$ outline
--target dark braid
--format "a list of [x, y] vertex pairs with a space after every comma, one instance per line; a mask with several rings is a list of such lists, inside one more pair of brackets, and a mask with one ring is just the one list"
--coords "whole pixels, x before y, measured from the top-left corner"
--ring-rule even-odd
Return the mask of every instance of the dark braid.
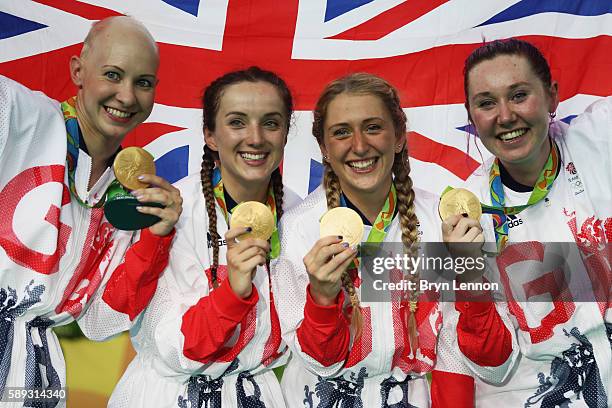
[[[203, 129], [210, 132], [214, 132], [216, 128], [216, 117], [224, 90], [231, 85], [243, 82], [262, 82], [271, 84], [277, 91], [283, 103], [286, 120], [286, 132], [288, 132], [293, 112], [293, 100], [287, 84], [277, 75], [270, 71], [263, 70], [258, 67], [253, 66], [243, 70], [230, 72], [216, 79], [205, 89], [203, 97]], [[214, 196], [212, 182], [214, 169], [219, 161], [219, 154], [205, 145], [202, 162], [201, 179], [209, 222], [209, 233], [212, 241], [213, 257], [211, 268], [211, 276], [213, 287], [218, 287], [217, 271], [219, 264], [219, 242], [221, 238], [217, 230], [216, 201]], [[283, 213], [283, 187], [281, 174], [278, 168], [273, 171], [270, 179], [275, 196], [277, 215], [279, 221]]]
[[210, 268], [212, 284], [214, 288], [218, 288], [217, 270], [219, 263], [219, 242], [220, 236], [217, 230], [217, 217], [215, 205], [216, 201], [214, 196], [212, 183], [215, 164], [215, 159], [216, 153], [211, 150], [206, 146], [204, 146], [204, 152], [202, 160], [202, 167], [200, 172], [203, 194], [205, 198], [206, 207], [209, 223], [209, 230], [210, 238], [213, 250], [213, 260]]
[[277, 216], [277, 223], [279, 222], [283, 214], [283, 199], [284, 195], [283, 186], [282, 176], [279, 167], [273, 171], [271, 177], [271, 181], [274, 194]]

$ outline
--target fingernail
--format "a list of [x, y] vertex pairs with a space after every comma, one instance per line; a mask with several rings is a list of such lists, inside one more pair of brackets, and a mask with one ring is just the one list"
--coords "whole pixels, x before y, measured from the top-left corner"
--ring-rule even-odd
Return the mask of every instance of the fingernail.
[[345, 242], [343, 242], [342, 245], [344, 248], [348, 248], [349, 247], [349, 243]]
[[336, 237], [339, 239], [343, 239], [343, 236], [339, 235]]
[[135, 195], [135, 198], [140, 201], [143, 197], [143, 195]]
[[252, 227], [246, 227], [246, 232], [251, 232], [252, 231]]
[[144, 208], [142, 206], [138, 206], [135, 208], [139, 211], [140, 211]]
[[137, 177], [139, 181], [140, 180], [143, 180], [145, 178], [143, 177], [145, 176], [141, 175]]
[[139, 190], [134, 190], [130, 191], [130, 194], [134, 196], [137, 196], [139, 194], [138, 191]]
[[464, 217], [468, 217], [468, 213], [463, 213], [462, 216]]
[[355, 252], [357, 252], [359, 247], [358, 248], [358, 244], [351, 247], [351, 249]]

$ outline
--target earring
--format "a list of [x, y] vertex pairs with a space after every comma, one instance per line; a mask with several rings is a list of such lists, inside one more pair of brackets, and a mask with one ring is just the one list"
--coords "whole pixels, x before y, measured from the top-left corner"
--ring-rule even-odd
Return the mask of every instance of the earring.
[[322, 155], [322, 159], [325, 161], [329, 160], [328, 159], [327, 155]]
[[555, 119], [556, 115], [556, 111], [554, 112], [549, 112], [549, 116], [551, 121]]

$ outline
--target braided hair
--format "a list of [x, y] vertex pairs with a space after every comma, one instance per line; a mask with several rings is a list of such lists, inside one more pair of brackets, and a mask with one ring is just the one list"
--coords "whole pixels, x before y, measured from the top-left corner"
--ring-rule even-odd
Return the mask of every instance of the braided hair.
[[[319, 145], [324, 145], [324, 124], [329, 105], [334, 98], [341, 94], [366, 95], [373, 95], [380, 99], [390, 114], [394, 127], [395, 133], [398, 138], [405, 137], [407, 126], [407, 119], [401, 105], [398, 93], [395, 88], [382, 78], [366, 73], [354, 73], [336, 80], [327, 85], [318, 99], [314, 112], [314, 118], [312, 132]], [[397, 194], [398, 211], [404, 249], [409, 256], [416, 256], [418, 249], [416, 244], [418, 240], [418, 221], [415, 210], [413, 183], [409, 175], [410, 171], [406, 143], [404, 143], [401, 151], [395, 154], [392, 170]], [[361, 335], [363, 328], [363, 318], [360, 307], [360, 300], [349, 274], [346, 270], [342, 276], [342, 284], [349, 297], [352, 306], [351, 327], [357, 338]], [[340, 205], [341, 186], [337, 176], [329, 163], [324, 159], [325, 169], [323, 183], [326, 193], [328, 210]], [[406, 313], [406, 325], [408, 329], [412, 348], [416, 350], [417, 340], [417, 325], [415, 317], [416, 305], [416, 300], [414, 292], [410, 301], [410, 313]], [[408, 279], [415, 282], [418, 280], [418, 271], [410, 271]]]
[[[275, 73], [253, 66], [248, 69], [230, 72], [216, 79], [205, 89], [203, 99], [203, 129], [214, 132], [216, 128], [216, 117], [224, 90], [231, 85], [243, 82], [265, 82], [274, 86], [282, 99], [287, 122], [284, 130], [288, 133], [290, 125], [290, 120], [293, 110], [293, 100], [287, 84]], [[213, 287], [218, 287], [217, 271], [219, 264], [219, 244], [220, 236], [217, 230], [217, 219], [212, 180], [215, 167], [219, 165], [219, 153], [205, 145], [200, 175], [203, 193], [206, 204], [206, 209], [209, 221], [209, 231], [213, 254], [213, 259], [210, 271]], [[272, 172], [270, 180], [274, 194], [278, 219], [282, 218], [283, 208], [283, 187], [282, 176], [278, 168]]]

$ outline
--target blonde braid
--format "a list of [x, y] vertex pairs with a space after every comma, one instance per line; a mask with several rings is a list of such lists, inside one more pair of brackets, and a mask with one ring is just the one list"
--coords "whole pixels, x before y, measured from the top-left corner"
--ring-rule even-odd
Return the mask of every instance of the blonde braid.
[[220, 236], [217, 230], [216, 200], [214, 196], [212, 182], [215, 163], [212, 151], [205, 145], [202, 161], [202, 167], [200, 173], [203, 193], [205, 200], [207, 213], [209, 221], [209, 230], [213, 252], [213, 260], [210, 268], [211, 270], [211, 278], [213, 287], [216, 288], [219, 286], [217, 276], [217, 271], [219, 263], [219, 242]]
[[[361, 337], [364, 325], [359, 296], [347, 269], [342, 274], [341, 278], [343, 287], [349, 296], [352, 308], [351, 317], [351, 327], [353, 331], [355, 340]], [[340, 206], [340, 198], [341, 190], [338, 178], [328, 163], [324, 161], [325, 170], [323, 183], [325, 187], [327, 204], [328, 210]]]
[[[410, 169], [406, 147], [400, 152], [395, 155], [393, 167], [394, 181], [397, 193], [397, 201], [399, 218], [402, 234], [402, 243], [407, 254], [411, 257], [418, 256], [418, 221], [415, 211], [415, 193], [413, 189], [413, 183], [409, 175]], [[418, 347], [418, 331], [416, 319], [417, 300], [418, 294], [414, 290], [409, 296], [409, 314], [406, 315], [406, 326], [408, 330], [411, 350], [415, 353]], [[419, 274], [418, 270], [410, 270], [408, 276], [408, 280], [418, 286]]]

